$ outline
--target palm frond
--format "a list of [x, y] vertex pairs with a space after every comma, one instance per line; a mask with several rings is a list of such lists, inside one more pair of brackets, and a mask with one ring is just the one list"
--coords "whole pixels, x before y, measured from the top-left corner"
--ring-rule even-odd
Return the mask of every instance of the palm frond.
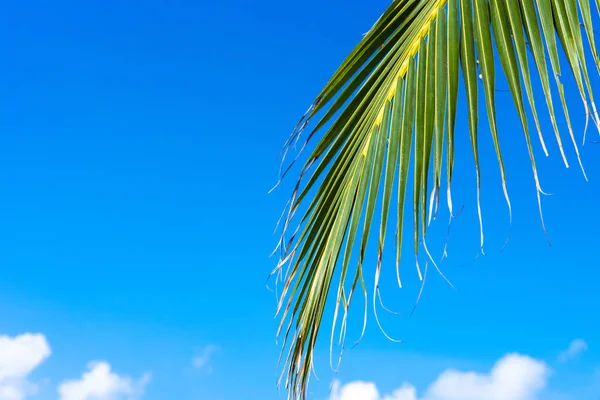
[[[454, 161], [454, 144], [459, 81], [464, 83], [469, 127], [477, 181], [477, 195], [482, 251], [484, 242], [482, 217], [479, 202], [480, 181], [478, 99], [482, 91], [506, 202], [511, 210], [495, 105], [496, 58], [502, 68], [520, 120], [538, 195], [542, 193], [532, 143], [536, 135], [547, 155], [530, 75], [537, 72], [557, 143], [564, 163], [568, 164], [558, 127], [550, 77], [554, 79], [568, 128], [570, 141], [581, 164], [561, 79], [560, 46], [573, 76], [586, 113], [586, 130], [589, 117], [600, 130], [600, 121], [593, 97], [586, 57], [590, 54], [599, 72], [600, 62], [594, 39], [590, 0], [395, 0], [338, 69], [314, 102], [286, 143], [285, 152], [297, 142], [312, 120], [320, 115], [301, 148], [315, 138], [320, 137], [304, 164], [285, 215], [280, 244], [281, 258], [274, 272], [280, 274], [284, 282], [278, 313], [282, 319], [279, 331], [287, 351], [283, 375], [291, 399], [305, 399], [315, 349], [328, 300], [335, 301], [331, 342], [338, 324], [342, 341], [345, 335], [349, 307], [357, 291], [368, 297], [363, 270], [370, 234], [377, 234], [377, 261], [371, 301], [375, 307], [390, 213], [395, 216], [397, 284], [402, 285], [400, 270], [404, 226], [408, 223], [404, 211], [409, 194], [408, 185], [411, 158], [414, 186], [412, 192], [414, 251], [417, 257], [424, 243], [429, 222], [438, 210], [445, 165], [448, 209], [453, 214], [451, 187]], [[531, 135], [527, 108], [533, 117], [536, 133]], [[417, 261], [417, 276], [422, 280], [422, 272]], [[298, 222], [294, 218], [300, 209], [303, 214]], [[595, 0], [596, 11], [600, 12], [599, 0]]]

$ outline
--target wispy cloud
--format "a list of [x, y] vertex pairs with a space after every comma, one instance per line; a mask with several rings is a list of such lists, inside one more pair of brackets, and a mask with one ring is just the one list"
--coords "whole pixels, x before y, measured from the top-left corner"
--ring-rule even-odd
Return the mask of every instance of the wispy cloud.
[[586, 351], [588, 348], [588, 344], [582, 339], [575, 339], [569, 344], [568, 348], [561, 352], [558, 356], [559, 362], [566, 362], [576, 358]]
[[211, 344], [206, 346], [201, 350], [197, 356], [193, 358], [192, 363], [193, 367], [197, 369], [207, 373], [211, 373], [213, 369], [212, 364], [212, 360], [215, 354], [219, 349], [219, 347]]

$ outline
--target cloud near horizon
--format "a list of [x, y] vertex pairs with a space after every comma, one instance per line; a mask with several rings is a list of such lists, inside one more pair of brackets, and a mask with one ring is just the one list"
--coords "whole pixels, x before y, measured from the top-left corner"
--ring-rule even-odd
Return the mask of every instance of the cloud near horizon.
[[[4, 335], [0, 336], [0, 400], [24, 400], [38, 393], [38, 385], [28, 379], [30, 374], [42, 364], [51, 354], [51, 349], [44, 334], [25, 333], [14, 337]], [[144, 388], [151, 378], [147, 373], [138, 380], [134, 380], [126, 376], [120, 376], [111, 371], [111, 366], [106, 362], [93, 362], [88, 364], [88, 368], [82, 375], [80, 379], [63, 381], [57, 388], [59, 400], [137, 400], [141, 398]]]
[[132, 400], [139, 399], [143, 394], [144, 389], [151, 377], [147, 374], [142, 376], [139, 380], [135, 381], [129, 377], [123, 377], [118, 375], [111, 371], [111, 366], [105, 362], [92, 362], [88, 364], [87, 371], [83, 373], [81, 379], [64, 381], [58, 388], [59, 400]]
[[51, 350], [44, 335], [27, 333], [22, 335], [11, 337], [4, 335], [0, 337], [0, 400], [21, 400], [36, 393], [38, 389], [37, 385], [27, 380], [28, 376], [51, 355]]
[[408, 382], [403, 383], [401, 387], [389, 395], [381, 395], [374, 383], [357, 381], [343, 386], [338, 382], [334, 382], [333, 388], [329, 400], [507, 400], [534, 400], [546, 388], [550, 370], [544, 362], [524, 355], [514, 353], [506, 355], [497, 361], [489, 373], [481, 373], [470, 371], [464, 372], [453, 369], [449, 369], [443, 372], [439, 376], [427, 389], [422, 397], [418, 397], [416, 388]]

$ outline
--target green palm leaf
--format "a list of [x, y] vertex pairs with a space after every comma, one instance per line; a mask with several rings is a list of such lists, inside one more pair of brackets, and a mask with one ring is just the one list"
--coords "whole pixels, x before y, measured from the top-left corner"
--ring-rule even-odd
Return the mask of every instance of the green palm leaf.
[[[367, 298], [369, 294], [364, 281], [363, 266], [372, 231], [378, 226], [377, 263], [371, 300], [375, 308], [390, 213], [396, 214], [396, 268], [398, 284], [402, 285], [400, 270], [406, 200], [412, 198], [414, 251], [417, 255], [424, 245], [428, 225], [438, 208], [445, 168], [449, 213], [453, 214], [451, 188], [453, 171], [458, 87], [461, 77], [465, 87], [470, 135], [477, 179], [477, 194], [482, 250], [484, 242], [482, 216], [479, 205], [480, 180], [478, 146], [478, 96], [483, 96], [505, 197], [510, 211], [510, 201], [497, 122], [495, 99], [496, 58], [505, 76], [523, 129], [539, 200], [542, 189], [538, 178], [527, 111], [533, 116], [537, 135], [545, 152], [546, 146], [540, 125], [531, 79], [532, 71], [536, 71], [540, 79], [546, 106], [563, 160], [568, 165], [558, 127], [550, 80], [553, 75], [568, 126], [570, 140], [581, 165], [562, 84], [559, 43], [577, 86], [588, 118], [599, 129], [600, 124], [590, 84], [584, 37], [598, 71], [600, 63], [594, 40], [590, 0], [395, 0], [337, 70], [298, 125], [286, 144], [285, 153], [296, 142], [312, 120], [317, 119], [302, 148], [313, 139], [320, 138], [303, 166], [286, 212], [280, 244], [281, 258], [275, 271], [284, 281], [283, 290], [278, 307], [281, 323], [279, 331], [284, 340], [285, 367], [282, 375], [291, 399], [305, 399], [313, 361], [313, 354], [328, 300], [335, 303], [331, 336], [332, 345], [338, 324], [341, 343], [345, 336], [348, 311], [357, 290]], [[411, 158], [414, 187], [411, 198], [407, 190]], [[417, 262], [417, 276], [422, 280], [422, 271]], [[302, 215], [299, 220], [293, 219], [299, 211]]]

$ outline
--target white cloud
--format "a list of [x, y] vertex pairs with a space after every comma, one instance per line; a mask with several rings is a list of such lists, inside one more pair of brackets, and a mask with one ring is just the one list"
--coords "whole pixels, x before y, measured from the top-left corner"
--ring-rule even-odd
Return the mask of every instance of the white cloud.
[[43, 362], [52, 353], [44, 335], [27, 333], [16, 337], [0, 336], [0, 400], [21, 400], [33, 394], [37, 391], [37, 386], [27, 380], [28, 375]]
[[218, 346], [212, 345], [208, 345], [202, 349], [199, 355], [193, 358], [192, 363], [193, 367], [197, 369], [208, 373], [212, 372], [211, 362], [214, 355], [218, 350]]
[[129, 377], [120, 376], [111, 371], [111, 366], [105, 362], [93, 362], [88, 365], [88, 369], [79, 380], [72, 380], [63, 382], [59, 387], [58, 390], [60, 400], [132, 400], [139, 399], [143, 393], [144, 388], [150, 379], [149, 375], [145, 375], [136, 382]]
[[[51, 350], [44, 335], [26, 333], [15, 337], [0, 335], [0, 400], [23, 400], [37, 393], [38, 389], [37, 385], [29, 381], [29, 375], [46, 359], [50, 356]], [[64, 381], [58, 388], [60, 400], [136, 400], [140, 398], [146, 385], [150, 378], [147, 374], [137, 381], [113, 373], [109, 364], [105, 362], [95, 362], [88, 365], [88, 369], [79, 380]]]
[[526, 400], [535, 399], [537, 394], [546, 387], [550, 371], [544, 362], [536, 360], [530, 357], [517, 354], [509, 354], [498, 361], [494, 366], [489, 374], [481, 374], [474, 372], [462, 372], [454, 370], [447, 370], [430, 386], [427, 392], [426, 399], [437, 400], [501, 400], [505, 399], [520, 400]]
[[376, 386], [374, 383], [360, 381], [356, 381], [343, 386], [342, 387], [339, 381], [335, 381], [333, 384], [330, 400], [380, 400], [380, 396]]
[[342, 387], [339, 381], [334, 381], [332, 388], [332, 392], [330, 400], [417, 400], [417, 392], [415, 387], [408, 383], [404, 383], [399, 389], [395, 390], [392, 394], [381, 397], [381, 396], [375, 384], [370, 382], [356, 381], [343, 386]]
[[588, 348], [588, 344], [584, 340], [580, 339], [574, 339], [570, 344], [568, 348], [560, 353], [558, 357], [560, 362], [565, 362], [573, 359], [585, 352]]
[[544, 362], [536, 360], [530, 357], [517, 354], [508, 354], [497, 362], [489, 373], [484, 374], [470, 371], [466, 372], [451, 369], [444, 371], [429, 387], [422, 398], [418, 398], [416, 388], [409, 383], [405, 383], [397, 390], [390, 395], [381, 397], [375, 384], [366, 382], [354, 382], [342, 387], [338, 382], [334, 383], [330, 400], [477, 400], [535, 400], [537, 396], [546, 386], [550, 371]]
[[412, 385], [408, 383], [404, 383], [401, 387], [393, 392], [392, 395], [385, 396], [383, 400], [417, 400], [417, 393], [416, 388]]

